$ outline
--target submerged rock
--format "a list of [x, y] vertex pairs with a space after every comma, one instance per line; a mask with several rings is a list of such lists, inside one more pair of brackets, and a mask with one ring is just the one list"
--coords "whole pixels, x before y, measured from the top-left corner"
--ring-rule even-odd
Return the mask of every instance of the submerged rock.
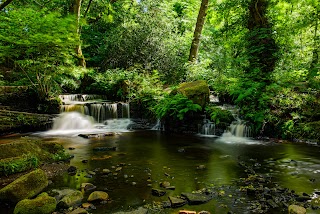
[[148, 210], [142, 207], [139, 208], [135, 210], [124, 212], [118, 212], [112, 214], [147, 214], [148, 212]]
[[45, 188], [48, 186], [48, 179], [44, 171], [40, 169], [31, 172], [27, 174], [20, 177], [5, 187], [0, 190], [0, 200], [9, 200], [16, 203], [24, 199], [31, 198], [35, 196], [41, 192]]
[[191, 203], [191, 205], [202, 204], [207, 202], [212, 199], [210, 198], [212, 197], [210, 197], [206, 195], [195, 193], [181, 193], [181, 195], [187, 199], [190, 205]]
[[25, 199], [19, 202], [18, 203], [15, 208], [14, 210], [14, 214], [39, 214], [37, 213], [46, 214], [51, 214], [56, 208], [56, 200], [54, 197], [50, 197], [47, 193], [42, 193], [34, 199]]
[[102, 138], [110, 136], [114, 136], [116, 134], [113, 132], [107, 132], [107, 133], [91, 134], [80, 134], [77, 136], [88, 139], [93, 138]]
[[160, 197], [166, 194], [166, 191], [157, 189], [152, 188], [154, 189], [151, 190], [152, 194], [152, 195]]
[[184, 206], [186, 203], [187, 205], [187, 201], [186, 201], [182, 199], [177, 197], [173, 197], [169, 196], [169, 199], [171, 203], [171, 207], [175, 208], [178, 207]]
[[88, 212], [83, 208], [78, 208], [68, 213], [69, 214], [87, 214]]
[[116, 151], [117, 147], [95, 147], [97, 148], [93, 148], [93, 151]]

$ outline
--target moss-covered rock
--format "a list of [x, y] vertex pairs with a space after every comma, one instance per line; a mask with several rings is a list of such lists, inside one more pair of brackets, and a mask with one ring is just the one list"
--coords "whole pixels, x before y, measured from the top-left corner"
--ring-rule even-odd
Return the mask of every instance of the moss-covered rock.
[[89, 195], [88, 200], [89, 202], [93, 201], [102, 200], [106, 200], [110, 197], [109, 196], [106, 192], [100, 191], [95, 191], [93, 192]]
[[56, 208], [56, 200], [54, 197], [50, 197], [47, 193], [42, 193], [34, 199], [25, 199], [19, 202], [18, 203], [15, 208], [14, 210], [14, 214], [51, 214]]
[[205, 82], [207, 81], [200, 80], [199, 81], [189, 82], [187, 82], [180, 84], [177, 90], [179, 92], [186, 96], [196, 104], [198, 104], [203, 108], [209, 101], [209, 88], [207, 83]]
[[48, 180], [46, 175], [44, 171], [40, 169], [31, 172], [27, 174], [20, 177], [11, 183], [0, 190], [0, 200], [8, 200], [13, 202], [16, 203], [24, 199], [30, 198], [35, 196], [41, 192], [45, 188], [48, 186]]
[[80, 204], [83, 198], [83, 195], [81, 191], [75, 190], [71, 190], [73, 191], [68, 191], [68, 194], [63, 197], [58, 203], [58, 207], [63, 208], [68, 208], [75, 205]]
[[303, 207], [296, 205], [290, 205], [288, 208], [288, 213], [291, 214], [304, 214], [306, 213], [306, 209]]
[[24, 171], [38, 166], [39, 163], [44, 161], [47, 162], [51, 162], [70, 159], [70, 156], [63, 147], [63, 146], [57, 143], [53, 142], [42, 142], [42, 141], [29, 138], [22, 138], [19, 140], [11, 143], [5, 144], [0, 144], [0, 151], [2, 151], [0, 154], [0, 175], [6, 175]]

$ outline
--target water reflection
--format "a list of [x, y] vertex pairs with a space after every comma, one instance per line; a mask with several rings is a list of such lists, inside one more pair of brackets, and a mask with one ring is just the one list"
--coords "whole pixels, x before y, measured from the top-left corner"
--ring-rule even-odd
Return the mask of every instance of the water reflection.
[[[245, 160], [255, 166], [256, 172], [271, 175], [274, 181], [285, 187], [295, 190], [299, 194], [306, 193], [311, 194], [315, 189], [319, 189], [320, 181], [320, 148], [313, 145], [276, 144], [268, 142], [255, 141], [251, 139], [227, 139], [204, 138], [193, 136], [170, 135], [154, 131], [143, 131], [139, 132], [129, 132], [103, 138], [91, 139], [86, 139], [78, 137], [58, 137], [46, 138], [42, 140], [54, 140], [60, 143], [75, 156], [69, 164], [78, 167], [78, 172], [75, 176], [65, 175], [54, 179], [50, 188], [57, 188], [68, 187], [80, 189], [81, 183], [89, 182], [97, 186], [97, 190], [107, 191], [113, 201], [109, 204], [97, 205], [98, 209], [92, 213], [110, 213], [121, 210], [125, 210], [130, 207], [141, 206], [154, 201], [159, 202], [167, 200], [167, 196], [176, 196], [183, 192], [190, 192], [208, 186], [218, 186], [229, 185], [228, 194], [233, 195], [239, 189], [235, 181], [245, 176], [244, 169], [238, 162]], [[151, 188], [158, 188], [161, 181], [168, 181], [171, 185], [175, 186], [175, 190], [168, 190], [166, 196], [160, 198], [151, 195]], [[224, 212], [218, 205], [213, 209], [217, 202], [216, 200], [204, 205], [192, 207], [190, 209], [199, 211], [205, 209], [219, 213]], [[224, 198], [223, 203], [233, 208], [234, 198]], [[236, 210], [247, 209], [246, 204], [239, 204]], [[103, 169], [108, 169], [113, 172], [107, 175], [103, 174]], [[97, 148], [115, 148], [114, 150], [97, 150]], [[88, 175], [89, 170], [95, 173], [91, 179]], [[163, 213], [175, 212], [171, 208]]]

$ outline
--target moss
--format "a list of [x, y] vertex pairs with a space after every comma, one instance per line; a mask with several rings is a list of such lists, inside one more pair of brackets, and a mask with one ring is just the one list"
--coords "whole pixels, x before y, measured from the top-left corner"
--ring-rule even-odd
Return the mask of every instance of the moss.
[[35, 156], [41, 161], [48, 161], [65, 160], [69, 158], [70, 157], [63, 147], [59, 144], [55, 142], [42, 142], [42, 141], [29, 138], [21, 138], [20, 140], [12, 142], [12, 143], [5, 144], [1, 144], [0, 147], [0, 151], [2, 151], [0, 154], [0, 159], [19, 157], [23, 156], [24, 155], [31, 154]]
[[48, 184], [48, 180], [46, 175], [44, 171], [40, 169], [31, 172], [27, 174], [20, 177], [11, 183], [0, 190], [0, 200], [9, 200], [16, 203], [24, 199], [33, 197], [38, 194], [45, 188], [46, 188]]
[[38, 166], [39, 162], [38, 158], [35, 155], [29, 154], [18, 157], [17, 157], [2, 159], [0, 161], [0, 176], [7, 175], [5, 176], [12, 174], [29, 170]]
[[15, 208], [14, 210], [14, 214], [50, 214], [55, 211], [56, 207], [56, 199], [53, 197], [48, 196], [48, 194], [46, 193], [42, 193], [34, 199], [25, 199], [19, 202], [18, 203]]
[[207, 83], [205, 82], [207, 81], [200, 80], [199, 81], [189, 82], [184, 83], [180, 84], [177, 90], [179, 92], [186, 96], [195, 103], [200, 105], [202, 107], [206, 106], [205, 105], [209, 100], [209, 88]]
[[58, 206], [58, 207], [63, 208], [68, 208], [79, 203], [81, 203], [82, 199], [83, 199], [83, 195], [81, 191], [76, 190], [74, 191], [73, 191], [69, 194], [65, 196], [59, 201]]

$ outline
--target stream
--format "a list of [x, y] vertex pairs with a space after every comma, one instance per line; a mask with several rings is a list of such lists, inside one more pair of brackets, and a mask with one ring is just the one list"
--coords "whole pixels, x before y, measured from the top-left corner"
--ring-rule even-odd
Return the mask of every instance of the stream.
[[[29, 136], [36, 138], [40, 138], [44, 141], [53, 140], [63, 145], [74, 157], [69, 164], [77, 167], [78, 173], [72, 177], [66, 173], [61, 176], [55, 177], [49, 189], [68, 187], [80, 190], [81, 183], [89, 182], [97, 186], [97, 190], [107, 191], [111, 199], [110, 203], [104, 204], [95, 204], [97, 209], [90, 212], [95, 213], [110, 213], [127, 210], [168, 200], [168, 196], [176, 196], [183, 192], [192, 192], [209, 186], [219, 188], [225, 193], [223, 197], [219, 197], [205, 204], [189, 206], [185, 204], [184, 209], [198, 211], [205, 210], [215, 213], [226, 213], [230, 211], [237, 213], [250, 213], [248, 206], [246, 194], [239, 191], [238, 180], [246, 176], [243, 169], [238, 161], [244, 160], [252, 162], [258, 172], [272, 177], [273, 181], [284, 187], [294, 191], [298, 194], [306, 193], [311, 195], [320, 188], [320, 149], [317, 145], [293, 144], [283, 144], [258, 141], [246, 138], [241, 138], [228, 135], [220, 138], [176, 135], [170, 135], [157, 131], [127, 131], [103, 138], [86, 139], [81, 137], [67, 135], [58, 137], [36, 133]], [[175, 186], [175, 190], [168, 190], [165, 196], [159, 197], [151, 195], [151, 188], [159, 188], [159, 183], [167, 180], [171, 185]], [[167, 208], [159, 213], [177, 213], [181, 208]], [[113, 173], [106, 176], [102, 173], [102, 169], [110, 169]], [[104, 151], [100, 149], [106, 147], [116, 147], [114, 151]], [[87, 171], [94, 171], [96, 175], [89, 175]], [[236, 202], [241, 199], [241, 203]], [[0, 143], [4, 142], [3, 138]]]

